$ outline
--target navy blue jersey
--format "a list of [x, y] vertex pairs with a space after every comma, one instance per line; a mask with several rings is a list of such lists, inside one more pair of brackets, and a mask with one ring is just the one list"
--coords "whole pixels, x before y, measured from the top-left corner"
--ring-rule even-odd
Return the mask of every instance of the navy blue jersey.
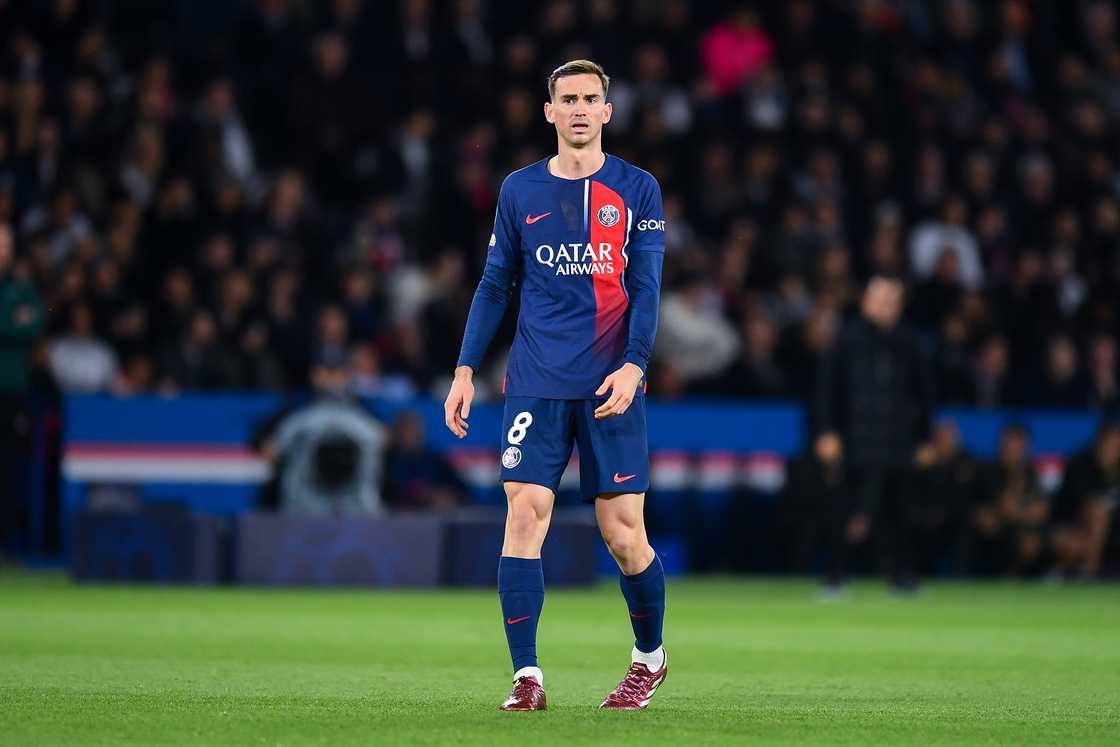
[[[591, 399], [606, 376], [629, 360], [645, 371], [655, 334], [665, 229], [660, 188], [652, 175], [608, 154], [602, 167], [588, 178], [564, 179], [550, 174], [546, 159], [510, 174], [502, 185], [487, 258], [487, 272], [520, 286], [520, 314], [506, 372], [507, 395], [562, 399]], [[490, 336], [473, 334], [470, 319], [460, 363], [476, 364]]]

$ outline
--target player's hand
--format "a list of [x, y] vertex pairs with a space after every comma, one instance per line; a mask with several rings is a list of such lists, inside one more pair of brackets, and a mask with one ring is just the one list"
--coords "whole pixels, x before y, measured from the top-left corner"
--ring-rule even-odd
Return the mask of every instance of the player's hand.
[[448, 395], [445, 401], [445, 424], [458, 438], [465, 438], [469, 426], [467, 422], [474, 393], [473, 380], [473, 370], [467, 366], [461, 366], [456, 369], [455, 375]]
[[600, 419], [623, 414], [628, 409], [634, 398], [638, 387], [644, 375], [642, 371], [637, 365], [627, 362], [620, 368], [607, 376], [599, 388], [595, 391], [596, 396], [601, 396], [611, 389], [611, 396], [594, 411], [594, 418]]

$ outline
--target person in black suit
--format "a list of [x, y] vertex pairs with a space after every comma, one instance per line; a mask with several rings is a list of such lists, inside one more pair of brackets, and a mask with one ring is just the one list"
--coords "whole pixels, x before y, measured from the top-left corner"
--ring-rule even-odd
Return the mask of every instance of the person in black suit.
[[815, 448], [819, 458], [829, 464], [843, 458], [847, 485], [857, 505], [846, 530], [851, 541], [861, 540], [874, 528], [882, 562], [897, 590], [914, 590], [918, 584], [913, 548], [914, 514], [912, 487], [917, 451], [928, 441], [934, 394], [930, 368], [914, 334], [899, 322], [904, 306], [904, 285], [899, 279], [889, 276], [875, 276], [868, 282], [862, 298], [861, 315], [844, 329], [821, 366], [814, 409], [816, 436]]

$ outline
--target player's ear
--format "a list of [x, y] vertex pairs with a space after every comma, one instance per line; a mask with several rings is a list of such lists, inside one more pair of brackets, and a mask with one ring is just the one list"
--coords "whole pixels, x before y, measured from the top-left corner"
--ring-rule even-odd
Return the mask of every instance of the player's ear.
[[613, 111], [613, 105], [609, 102], [607, 102], [604, 107], [604, 111], [603, 122], [604, 124], [609, 122], [611, 118]]
[[553, 107], [551, 101], [546, 101], [544, 104], [544, 112], [546, 121], [550, 123], [554, 123]]

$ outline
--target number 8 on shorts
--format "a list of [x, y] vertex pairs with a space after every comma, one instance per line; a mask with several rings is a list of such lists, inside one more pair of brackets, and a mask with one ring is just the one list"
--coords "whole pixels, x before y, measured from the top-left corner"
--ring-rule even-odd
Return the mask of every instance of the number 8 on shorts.
[[532, 414], [527, 411], [521, 411], [515, 418], [512, 425], [507, 434], [507, 442], [514, 445], [520, 445], [525, 437], [528, 427], [532, 424], [533, 420]]

